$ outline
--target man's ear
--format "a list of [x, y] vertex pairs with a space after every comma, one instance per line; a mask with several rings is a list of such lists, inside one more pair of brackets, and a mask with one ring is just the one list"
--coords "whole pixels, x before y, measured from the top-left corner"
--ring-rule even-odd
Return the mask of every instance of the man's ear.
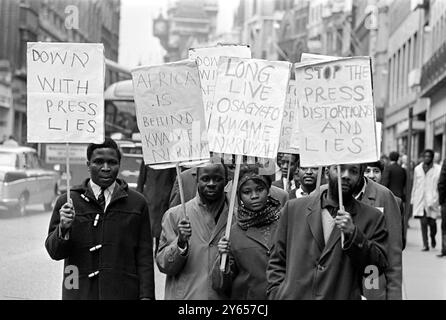
[[88, 171], [90, 171], [90, 162], [88, 159], [86, 162]]

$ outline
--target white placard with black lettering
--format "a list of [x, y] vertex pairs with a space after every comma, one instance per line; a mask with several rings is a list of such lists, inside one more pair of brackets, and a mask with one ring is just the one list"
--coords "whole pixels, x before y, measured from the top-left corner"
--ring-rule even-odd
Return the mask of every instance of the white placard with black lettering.
[[[285, 104], [280, 138], [279, 141], [279, 152], [285, 153], [289, 153], [294, 154], [299, 153], [298, 147], [293, 147], [292, 142], [293, 137], [295, 140], [299, 138], [298, 136], [292, 136], [294, 124], [297, 122], [297, 95], [296, 80], [290, 80], [288, 86]], [[297, 146], [299, 145], [297, 142]]]
[[209, 150], [207, 140], [207, 133], [205, 128], [204, 111], [197, 65], [194, 60], [184, 60], [157, 66], [147, 66], [134, 69], [132, 73], [138, 127], [140, 131], [145, 164], [153, 164], [172, 163], [204, 159], [209, 158]]
[[196, 61], [199, 71], [202, 92], [203, 102], [205, 112], [206, 126], [208, 127], [214, 97], [217, 74], [218, 61], [221, 56], [247, 58], [251, 58], [251, 51], [248, 45], [218, 45], [213, 47], [193, 48], [189, 48], [189, 58]]
[[104, 141], [104, 85], [105, 65], [103, 44], [37, 42], [39, 43], [28, 43], [27, 48], [27, 142], [50, 143], [92, 143], [100, 143]]
[[274, 158], [277, 154], [284, 107], [291, 66], [288, 62], [238, 58], [234, 57], [220, 57], [217, 76], [213, 108], [211, 114], [209, 129], [209, 146], [211, 151], [220, 153], [242, 155], [265, 158]]
[[341, 58], [337, 60], [317, 62], [302, 66], [296, 65], [296, 79], [298, 86], [300, 143], [300, 161], [302, 166], [322, 166], [334, 164], [343, 164], [376, 161], [379, 157], [375, 120], [376, 114], [373, 100], [371, 70], [369, 57], [354, 57], [352, 58]]

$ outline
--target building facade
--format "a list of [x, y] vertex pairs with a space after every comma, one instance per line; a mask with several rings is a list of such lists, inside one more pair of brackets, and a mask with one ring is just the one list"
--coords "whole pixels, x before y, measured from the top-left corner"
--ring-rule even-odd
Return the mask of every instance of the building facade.
[[433, 149], [441, 159], [446, 159], [446, 94], [445, 90], [446, 86], [446, 1], [433, 0], [425, 4], [425, 19], [423, 29], [425, 34], [426, 42], [423, 54], [423, 64], [421, 72], [421, 99], [426, 101], [425, 130], [425, 147]]
[[310, 0], [296, 0], [290, 10], [286, 10], [280, 26], [278, 38], [278, 45], [280, 49], [279, 54], [279, 59], [295, 63], [300, 61], [301, 54], [308, 51], [307, 43], [308, 39], [307, 24], [308, 26]]
[[[19, 143], [26, 144], [26, 110], [27, 106], [26, 91], [26, 58], [27, 42], [91, 42], [104, 44], [106, 58], [117, 61], [118, 56], [120, 9], [120, 0], [103, 0], [93, 1], [71, 0], [0, 0], [0, 29], [2, 33], [0, 40], [0, 139], [13, 134]], [[117, 80], [112, 74], [106, 73], [106, 85]], [[11, 99], [4, 98], [11, 92]]]
[[410, 151], [412, 159], [416, 161], [420, 153], [425, 147], [426, 107], [427, 99], [420, 99], [420, 80], [423, 50], [427, 43], [426, 36], [424, 31], [425, 9], [420, 6], [408, 6], [405, 0], [394, 0], [389, 7], [389, 25], [388, 58], [388, 98], [385, 110], [384, 131], [384, 143], [383, 152], [388, 153], [395, 150], [407, 155]]
[[154, 22], [154, 36], [159, 38], [161, 44], [167, 52], [164, 58], [165, 62], [170, 62], [188, 58], [188, 48], [204, 46], [208, 44], [210, 40], [214, 38], [216, 34], [216, 29], [218, 9], [218, 4], [217, 0], [178, 0], [169, 2], [166, 19], [161, 14]]
[[286, 12], [293, 8], [293, 0], [245, 0], [240, 2], [237, 18], [234, 25], [240, 30], [241, 34], [242, 43], [250, 45], [253, 58], [272, 60], [287, 60], [286, 56], [282, 51], [279, 45], [279, 32], [280, 26]]

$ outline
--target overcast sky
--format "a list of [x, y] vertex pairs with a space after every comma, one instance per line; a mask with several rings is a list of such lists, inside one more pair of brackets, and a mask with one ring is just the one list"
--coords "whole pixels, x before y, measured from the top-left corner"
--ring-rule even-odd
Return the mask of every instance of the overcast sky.
[[[120, 42], [119, 51], [119, 63], [129, 68], [132, 68], [140, 64], [144, 65], [159, 64], [163, 63], [164, 50], [159, 43], [159, 39], [152, 36], [152, 20], [158, 16], [161, 11], [165, 14], [167, 6], [168, 0], [121, 0]], [[217, 23], [217, 32], [220, 33], [230, 31], [232, 27], [232, 20], [234, 12], [238, 6], [239, 0], [218, 0], [219, 4], [219, 11]]]

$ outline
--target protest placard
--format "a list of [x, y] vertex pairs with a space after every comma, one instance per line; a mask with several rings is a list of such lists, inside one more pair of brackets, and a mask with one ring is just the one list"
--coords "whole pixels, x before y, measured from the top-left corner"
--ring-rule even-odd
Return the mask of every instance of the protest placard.
[[77, 143], [100, 143], [104, 141], [104, 100], [103, 96], [105, 68], [104, 61], [104, 48], [102, 44], [79, 43], [52, 43], [37, 42], [39, 43], [27, 43], [27, 138], [28, 142], [50, 143], [54, 142]]
[[212, 106], [215, 91], [215, 87], [217, 75], [217, 70], [219, 58], [222, 56], [246, 58], [251, 58], [251, 52], [249, 46], [245, 45], [218, 45], [213, 47], [193, 48], [189, 48], [189, 58], [196, 61], [198, 67], [201, 85], [203, 102], [205, 113], [206, 128], [208, 127]]
[[[295, 80], [290, 80], [288, 85], [286, 98], [285, 102], [283, 118], [280, 136], [279, 143], [279, 147], [278, 151], [285, 153], [299, 153], [297, 141], [297, 148], [292, 144], [293, 134], [292, 136], [294, 123], [297, 122], [297, 93], [296, 84]], [[298, 140], [298, 136], [293, 138]]]
[[373, 101], [371, 70], [369, 57], [353, 57], [327, 61], [319, 61], [305, 65], [296, 64], [296, 80], [299, 85], [297, 89], [300, 138], [300, 160], [302, 166], [322, 166], [334, 164], [344, 164], [376, 161], [379, 157], [375, 121], [375, 109]]
[[172, 163], [209, 158], [209, 153], [204, 118], [204, 111], [197, 65], [190, 59], [156, 66], [147, 66], [134, 69], [132, 73], [138, 127], [141, 134], [144, 160], [146, 164]]
[[277, 154], [286, 94], [290, 73], [291, 64], [287, 62], [281, 62], [231, 57], [220, 57], [218, 68], [214, 100], [208, 133], [209, 137], [209, 146], [211, 151], [221, 153], [242, 155], [265, 158], [274, 158]]

